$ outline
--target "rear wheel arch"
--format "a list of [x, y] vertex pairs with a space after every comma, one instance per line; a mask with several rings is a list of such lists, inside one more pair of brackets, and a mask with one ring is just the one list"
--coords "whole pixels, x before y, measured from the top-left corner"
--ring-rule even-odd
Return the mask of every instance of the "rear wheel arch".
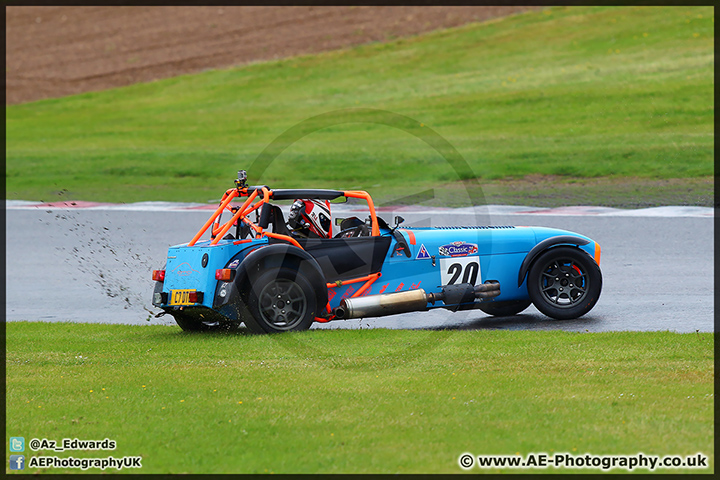
[[265, 272], [275, 269], [279, 269], [295, 271], [304, 277], [314, 290], [316, 303], [319, 309], [324, 307], [328, 301], [328, 293], [324, 275], [317, 261], [306, 251], [291, 245], [276, 244], [260, 248], [248, 254], [238, 267], [233, 284], [233, 293], [237, 295], [239, 299], [245, 301], [254, 281], [258, 280]]

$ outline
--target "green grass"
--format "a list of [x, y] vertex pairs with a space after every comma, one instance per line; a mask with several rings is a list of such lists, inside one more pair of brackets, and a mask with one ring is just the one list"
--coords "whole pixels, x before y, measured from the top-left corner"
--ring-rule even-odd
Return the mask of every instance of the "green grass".
[[115, 439], [118, 447], [114, 452], [68, 452], [53, 455], [84, 457], [143, 455], [143, 473], [356, 473], [462, 472], [456, 462], [461, 453], [509, 455], [548, 452], [605, 454], [692, 455], [700, 451], [710, 458], [707, 473], [714, 471], [713, 334], [678, 334], [667, 332], [572, 333], [556, 331], [450, 331], [324, 330], [273, 336], [182, 334], [177, 327], [13, 322], [7, 324], [7, 435], [33, 438]]
[[[635, 177], [647, 179], [706, 178], [713, 175], [714, 121], [714, 12], [712, 7], [556, 7], [385, 43], [180, 77], [101, 92], [11, 106], [6, 109], [7, 198], [51, 201], [60, 198], [123, 202], [150, 200], [213, 201], [231, 184], [237, 169], [249, 168], [251, 181], [278, 187], [319, 187], [365, 189], [383, 199], [440, 185], [455, 186], [476, 175], [482, 182], [540, 174], [566, 178]], [[303, 123], [299, 131], [306, 136], [289, 145], [265, 171], [253, 161], [278, 135], [314, 116], [351, 108], [386, 110], [413, 120], [397, 120], [347, 111], [335, 115], [333, 124], [316, 120]], [[425, 142], [431, 130], [450, 141], [472, 168], [458, 171]]]

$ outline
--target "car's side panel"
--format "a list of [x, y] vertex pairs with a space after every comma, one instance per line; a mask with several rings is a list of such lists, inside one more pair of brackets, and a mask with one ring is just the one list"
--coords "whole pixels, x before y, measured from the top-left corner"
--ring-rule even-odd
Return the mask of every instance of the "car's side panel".
[[[517, 278], [520, 267], [527, 254], [540, 240], [561, 235], [575, 235], [580, 238], [586, 237], [562, 230], [538, 227], [488, 227], [462, 228], [425, 228], [401, 229], [412, 255], [407, 257], [394, 238], [382, 270], [382, 275], [364, 295], [369, 295], [422, 288], [428, 292], [438, 292], [441, 286], [450, 283], [464, 283], [471, 279], [475, 285], [490, 281], [498, 281], [501, 286], [501, 294], [494, 301], [524, 300], [528, 298], [526, 284], [517, 285]], [[357, 289], [350, 286], [335, 291], [330, 306], [336, 307], [342, 298], [350, 297]], [[582, 248], [592, 256], [594, 249], [594, 241]], [[454, 250], [446, 247], [457, 243], [461, 245]]]
[[453, 254], [460, 256], [473, 255], [469, 252], [464, 254], [461, 248], [456, 249], [448, 248], [440, 249], [458, 242], [467, 245], [476, 245], [478, 255], [491, 255], [511, 253], [526, 252], [535, 244], [535, 233], [531, 228], [525, 227], [503, 226], [494, 226], [486, 227], [480, 226], [478, 227], [444, 227], [424, 228], [402, 229], [403, 233], [412, 234], [408, 235], [413, 258], [424, 257], [421, 253], [423, 245], [428, 255], [438, 258], [449, 257]]
[[330, 283], [340, 280], [365, 276], [380, 271], [386, 257], [391, 241], [390, 236], [372, 237], [337, 238], [329, 239], [304, 239], [298, 241], [308, 253], [315, 258], [325, 274], [326, 282]]
[[[204, 293], [202, 303], [196, 304], [212, 308], [217, 283], [215, 276], [216, 270], [224, 268], [233, 256], [237, 254], [239, 249], [251, 250], [250, 243], [236, 245], [232, 242], [226, 242], [211, 247], [208, 242], [199, 242], [194, 246], [180, 245], [169, 248], [167, 260], [165, 282], [164, 280], [162, 291], [169, 294], [173, 290], [196, 290]], [[257, 243], [263, 245], [268, 243], [266, 239], [253, 241], [252, 247]], [[203, 267], [203, 258], [207, 253], [207, 263]]]
[[[428, 292], [439, 292], [442, 286], [451, 283], [470, 283], [479, 284], [492, 280], [501, 282], [502, 300], [527, 299], [526, 286], [518, 287], [514, 282], [520, 265], [525, 256], [535, 243], [535, 234], [531, 229], [521, 227], [481, 228], [435, 229], [400, 229], [411, 252], [410, 258], [406, 256], [401, 245], [393, 238], [381, 271], [381, 275], [363, 295], [390, 293], [421, 288]], [[344, 298], [351, 297], [363, 284], [352, 284], [330, 289], [329, 296], [331, 308], [337, 307]], [[459, 248], [460, 252], [454, 251], [456, 256], [448, 255], [448, 248], [442, 248], [454, 242], [472, 246]]]
[[501, 295], [496, 299], [509, 300], [527, 298], [527, 290], [512, 284], [509, 279], [516, 278], [519, 267], [525, 255], [535, 244], [535, 234], [532, 229], [525, 227], [494, 226], [489, 227], [430, 228], [426, 229], [408, 229], [408, 233], [414, 234], [409, 238], [413, 252], [413, 259], [426, 265], [435, 265], [434, 291], [438, 291], [439, 286], [448, 284], [471, 283], [478, 285], [488, 281], [498, 281], [501, 286]]
[[528, 299], [528, 293], [525, 285], [518, 286], [516, 280], [519, 267], [526, 254], [524, 251], [518, 253], [510, 253], [498, 255], [484, 256], [481, 266], [484, 273], [483, 282], [490, 280], [496, 281], [500, 283], [500, 295], [492, 301], [506, 301]]

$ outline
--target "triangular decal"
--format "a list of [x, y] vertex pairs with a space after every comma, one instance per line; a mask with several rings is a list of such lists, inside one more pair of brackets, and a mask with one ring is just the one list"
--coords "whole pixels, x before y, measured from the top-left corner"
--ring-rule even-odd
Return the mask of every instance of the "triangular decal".
[[416, 259], [426, 259], [430, 258], [430, 255], [429, 255], [427, 250], [424, 245], [425, 244], [421, 244], [421, 247], [416, 257]]

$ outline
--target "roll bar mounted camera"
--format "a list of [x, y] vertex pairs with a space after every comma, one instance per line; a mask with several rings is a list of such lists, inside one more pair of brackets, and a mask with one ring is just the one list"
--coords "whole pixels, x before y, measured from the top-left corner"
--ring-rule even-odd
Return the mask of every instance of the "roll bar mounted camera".
[[238, 189], [242, 189], [246, 187], [247, 177], [247, 173], [245, 170], [242, 170], [238, 171], [238, 177], [236, 181], [235, 179], [235, 184]]

